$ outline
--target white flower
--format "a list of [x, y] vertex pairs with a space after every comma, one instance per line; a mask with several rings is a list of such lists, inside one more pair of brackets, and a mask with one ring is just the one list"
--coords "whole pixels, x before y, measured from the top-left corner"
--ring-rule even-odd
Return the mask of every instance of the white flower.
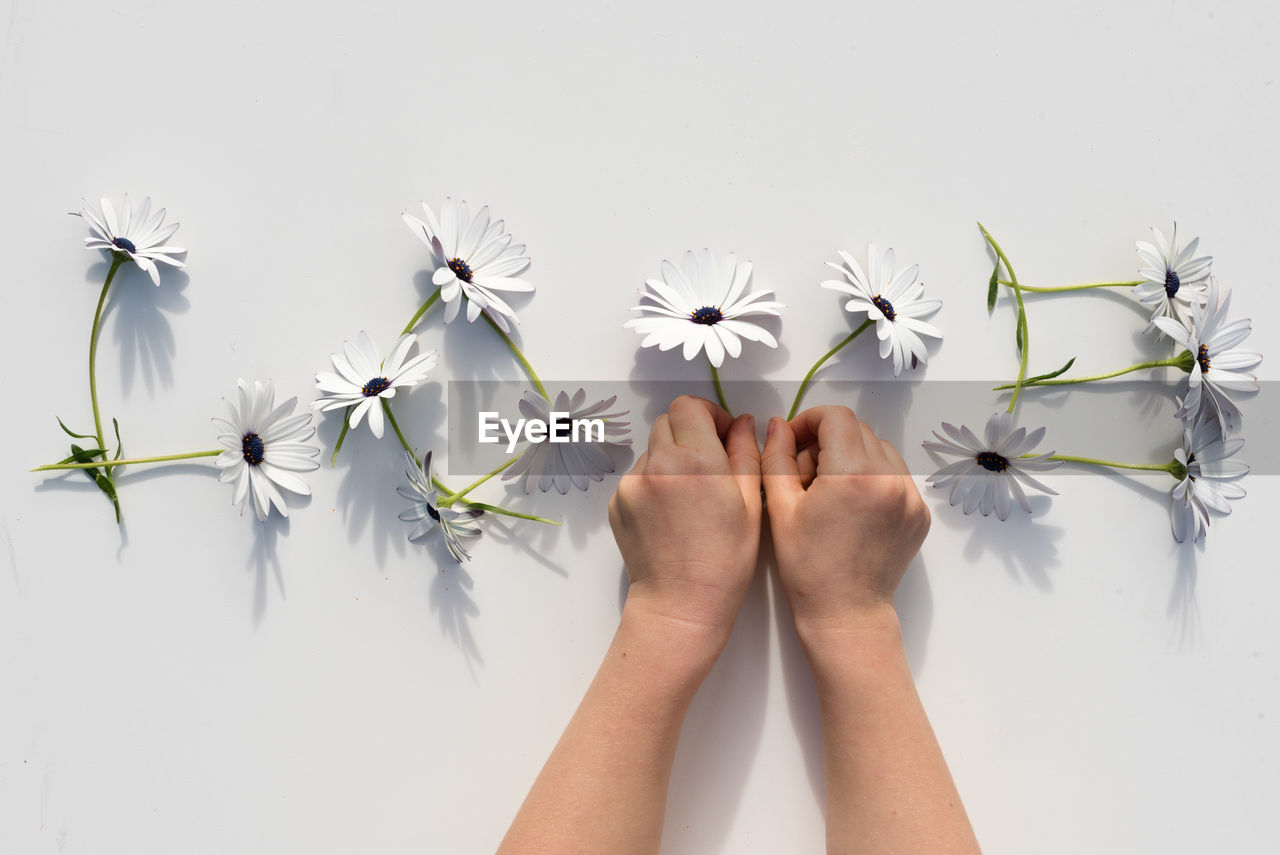
[[882, 359], [892, 354], [895, 377], [899, 375], [909, 354], [912, 368], [927, 360], [927, 350], [920, 335], [941, 339], [943, 333], [936, 327], [920, 319], [941, 309], [942, 301], [921, 299], [925, 286], [917, 281], [918, 266], [913, 265], [894, 276], [894, 250], [889, 247], [880, 258], [875, 244], [868, 244], [868, 276], [850, 253], [838, 251], [844, 265], [827, 262], [828, 266], [840, 271], [848, 281], [828, 280], [821, 283], [822, 287], [852, 295], [843, 307], [850, 312], [864, 312], [876, 322], [876, 336], [880, 340], [879, 353]]
[[1184, 428], [1183, 447], [1175, 450], [1174, 456], [1185, 468], [1185, 475], [1172, 490], [1170, 510], [1173, 536], [1179, 543], [1186, 540], [1199, 541], [1206, 534], [1210, 521], [1210, 511], [1223, 515], [1230, 515], [1229, 501], [1244, 497], [1246, 492], [1238, 482], [1250, 469], [1244, 462], [1230, 459], [1244, 444], [1244, 438], [1224, 438], [1219, 424], [1212, 418], [1202, 417], [1193, 428]]
[[766, 299], [774, 296], [772, 291], [745, 292], [751, 283], [751, 262], [738, 263], [733, 253], [718, 260], [705, 248], [699, 253], [687, 252], [680, 267], [665, 259], [660, 266], [664, 282], [648, 278], [641, 296], [652, 303], [633, 307], [644, 315], [626, 322], [624, 326], [646, 336], [640, 346], [647, 347], [657, 345], [662, 352], [683, 344], [683, 358], [692, 361], [704, 347], [711, 365], [721, 367], [726, 354], [734, 359], [740, 355], [742, 338], [777, 347], [777, 341], [766, 329], [740, 318], [755, 315], [778, 315], [783, 304]]
[[395, 396], [397, 387], [412, 387], [424, 380], [437, 361], [437, 351], [431, 350], [405, 361], [416, 340], [416, 335], [412, 333], [401, 336], [386, 359], [381, 359], [373, 342], [366, 332], [361, 331], [357, 345], [345, 341], [342, 354], [331, 354], [331, 361], [338, 373], [320, 372], [316, 374], [316, 387], [326, 394], [311, 404], [315, 409], [325, 411], [347, 407], [354, 407], [350, 417], [350, 428], [355, 429], [367, 413], [370, 430], [375, 437], [381, 438], [384, 430], [384, 416], [380, 399], [389, 399]]
[[1255, 376], [1247, 371], [1262, 362], [1262, 354], [1236, 348], [1251, 333], [1251, 320], [1247, 318], [1227, 323], [1226, 319], [1230, 305], [1231, 295], [1229, 290], [1220, 295], [1216, 281], [1211, 279], [1206, 305], [1190, 307], [1190, 325], [1186, 326], [1171, 318], [1157, 318], [1152, 322], [1190, 353], [1195, 361], [1188, 375], [1188, 388], [1175, 415], [1189, 425], [1193, 424], [1204, 405], [1215, 416], [1228, 434], [1238, 429], [1243, 415], [1228, 393], [1258, 390]]
[[438, 526], [441, 530], [446, 546], [454, 560], [460, 564], [471, 556], [459, 538], [480, 536], [481, 530], [472, 522], [482, 516], [483, 510], [467, 506], [462, 510], [438, 506], [437, 491], [433, 483], [434, 473], [431, 467], [432, 452], [426, 453], [420, 469], [413, 455], [405, 451], [406, 473], [411, 487], [398, 486], [397, 491], [401, 496], [414, 502], [411, 508], [399, 514], [399, 520], [417, 523], [408, 536], [409, 541], [416, 541], [426, 536]]
[[104, 249], [128, 258], [149, 275], [155, 285], [159, 285], [159, 274], [154, 262], [159, 262], [179, 268], [184, 267], [184, 263], [170, 256], [186, 253], [185, 249], [163, 245], [180, 228], [178, 223], [162, 225], [166, 211], [162, 208], [152, 212], [150, 197], [145, 198], [139, 207], [134, 210], [126, 193], [119, 215], [106, 198], [100, 199], [100, 210], [96, 211], [86, 203], [81, 211], [71, 213], [83, 218], [98, 237], [85, 238], [86, 249]]
[[516, 277], [530, 266], [530, 259], [524, 255], [525, 245], [512, 243], [511, 235], [505, 234], [503, 220], [491, 220], [487, 205], [471, 216], [466, 202], [445, 198], [439, 220], [423, 201], [425, 221], [406, 212], [402, 216], [406, 224], [430, 248], [437, 267], [433, 275], [433, 283], [440, 287], [440, 297], [445, 303], [444, 323], [449, 323], [457, 316], [464, 294], [467, 300], [467, 319], [473, 323], [483, 310], [505, 333], [511, 330], [508, 320], [519, 323], [515, 311], [494, 292], [532, 292], [535, 285]]
[[1041, 427], [1029, 432], [1021, 426], [1014, 431], [1012, 414], [1006, 412], [993, 414], [985, 427], [985, 443], [966, 426], [957, 427], [945, 422], [941, 426], [950, 439], [933, 432], [939, 442], [925, 441], [922, 447], [942, 454], [964, 458], [945, 466], [927, 479], [927, 483], [939, 488], [951, 487], [950, 502], [952, 506], [962, 503], [965, 515], [979, 509], [984, 516], [995, 511], [1000, 520], [1006, 520], [1011, 512], [1011, 498], [1029, 514], [1031, 508], [1022, 484], [1053, 495], [1057, 493], [1027, 473], [1055, 468], [1062, 462], [1047, 459], [1054, 452], [1025, 457], [1043, 438], [1046, 429]]
[[315, 470], [319, 465], [314, 459], [320, 450], [307, 442], [315, 433], [310, 413], [291, 414], [297, 402], [296, 396], [275, 407], [272, 382], [253, 381], [252, 390], [244, 379], [238, 381], [238, 405], [228, 402], [230, 419], [212, 418], [213, 423], [219, 430], [218, 440], [225, 449], [214, 461], [220, 470], [219, 482], [234, 484], [233, 502], [242, 514], [251, 496], [258, 521], [265, 521], [273, 503], [283, 516], [288, 517], [287, 507], [278, 487], [303, 495], [311, 495], [309, 485], [295, 473]]
[[1144, 281], [1135, 287], [1133, 292], [1143, 304], [1154, 307], [1151, 323], [1162, 317], [1174, 318], [1185, 325], [1189, 323], [1188, 311], [1191, 307], [1204, 305], [1212, 260], [1211, 256], [1194, 257], [1200, 238], [1195, 238], [1183, 249], [1178, 248], [1175, 222], [1171, 241], [1166, 239], [1160, 230], [1150, 227], [1157, 244], [1140, 241], [1135, 244], [1137, 252], [1146, 266], [1138, 270]]
[[[523, 477], [525, 494], [531, 493], [535, 487], [545, 493], [554, 487], [560, 494], [566, 494], [571, 485], [583, 491], [588, 489], [590, 481], [602, 481], [604, 475], [615, 471], [613, 461], [605, 450], [606, 445], [630, 445], [629, 422], [617, 420], [629, 412], [604, 412], [617, 401], [616, 395], [585, 407], [586, 393], [581, 387], [571, 398], [565, 391], [558, 392], [554, 405], [535, 391], [527, 391], [519, 403], [520, 414], [526, 419], [538, 419], [552, 425], [551, 413], [562, 414], [557, 424], [567, 433], [567, 441], [553, 442], [548, 439], [537, 443], [527, 442], [517, 461], [503, 473], [503, 481]], [[598, 419], [603, 423], [603, 434], [598, 428], [593, 431], [589, 424], [578, 424], [578, 431], [571, 428], [574, 421]]]

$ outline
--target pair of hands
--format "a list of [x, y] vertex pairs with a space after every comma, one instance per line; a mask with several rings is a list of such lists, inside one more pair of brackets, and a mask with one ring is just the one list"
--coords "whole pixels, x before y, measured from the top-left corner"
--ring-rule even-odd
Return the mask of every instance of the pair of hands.
[[800, 634], [855, 630], [862, 614], [892, 606], [893, 593], [928, 531], [930, 516], [900, 454], [845, 407], [814, 407], [789, 422], [771, 418], [763, 453], [758, 449], [753, 416], [732, 417], [708, 400], [684, 396], [653, 423], [648, 449], [622, 479], [609, 505], [609, 520], [632, 581], [627, 606], [693, 631], [726, 639], [756, 569], [762, 521], [762, 486], [780, 579]]

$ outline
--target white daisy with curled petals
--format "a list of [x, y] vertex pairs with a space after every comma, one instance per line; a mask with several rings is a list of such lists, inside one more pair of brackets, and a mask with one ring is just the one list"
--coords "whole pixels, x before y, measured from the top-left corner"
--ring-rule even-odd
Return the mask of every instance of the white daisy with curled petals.
[[1183, 467], [1183, 476], [1171, 493], [1171, 520], [1173, 535], [1178, 542], [1199, 541], [1206, 535], [1211, 513], [1228, 516], [1231, 512], [1229, 501], [1243, 498], [1247, 493], [1239, 482], [1249, 471], [1248, 465], [1232, 458], [1244, 445], [1243, 437], [1224, 438], [1218, 423], [1212, 417], [1201, 417], [1194, 426], [1184, 429], [1183, 446], [1174, 451], [1175, 458]]
[[430, 248], [436, 265], [432, 282], [440, 288], [440, 298], [445, 304], [444, 322], [449, 324], [457, 315], [466, 297], [468, 321], [474, 322], [482, 311], [505, 332], [510, 332], [512, 322], [519, 323], [515, 312], [496, 292], [532, 292], [534, 285], [518, 277], [531, 265], [523, 244], [512, 244], [512, 236], [505, 233], [503, 220], [491, 220], [487, 205], [472, 215], [466, 202], [445, 198], [438, 220], [426, 202], [422, 203], [425, 220], [405, 212], [402, 217], [411, 230]]
[[545, 493], [554, 488], [561, 494], [567, 494], [571, 485], [584, 492], [592, 481], [602, 481], [605, 475], [615, 472], [614, 463], [607, 451], [608, 446], [630, 445], [629, 421], [619, 421], [630, 411], [606, 412], [617, 401], [617, 395], [588, 405], [585, 389], [580, 388], [571, 398], [564, 390], [558, 393], [553, 403], [536, 392], [528, 390], [519, 403], [520, 414], [527, 420], [538, 419], [559, 430], [561, 439], [553, 442], [550, 437], [540, 442], [526, 442], [517, 462], [504, 472], [503, 481], [523, 478], [524, 493], [529, 494], [536, 488]]
[[761, 315], [777, 316], [783, 305], [770, 299], [773, 291], [746, 291], [751, 284], [752, 266], [750, 262], [738, 262], [733, 254], [718, 259], [705, 249], [699, 253], [687, 252], [679, 266], [665, 259], [661, 264], [662, 280], [647, 279], [641, 297], [649, 302], [633, 308], [643, 314], [623, 324], [644, 336], [641, 347], [658, 346], [663, 352], [682, 345], [684, 359], [691, 360], [704, 350], [712, 366], [719, 368], [726, 357], [737, 358], [741, 352], [741, 338], [777, 348], [777, 340], [765, 328], [742, 318]]
[[381, 400], [395, 397], [397, 387], [414, 387], [424, 379], [437, 362], [438, 354], [434, 349], [408, 359], [409, 353], [416, 341], [416, 334], [410, 333], [401, 336], [386, 359], [382, 358], [369, 335], [361, 330], [357, 343], [345, 342], [341, 354], [331, 354], [331, 362], [338, 373], [320, 372], [316, 374], [316, 387], [325, 394], [311, 404], [315, 409], [325, 411], [353, 406], [348, 424], [355, 430], [367, 414], [369, 427], [375, 437], [381, 438], [384, 431], [384, 415]]
[[1156, 326], [1155, 320], [1162, 317], [1175, 319], [1185, 325], [1189, 324], [1189, 310], [1194, 306], [1203, 306], [1206, 300], [1212, 260], [1211, 256], [1194, 256], [1200, 239], [1194, 237], [1184, 248], [1179, 248], [1177, 242], [1177, 226], [1174, 222], [1172, 237], [1168, 241], [1160, 230], [1150, 227], [1156, 242], [1136, 241], [1135, 248], [1145, 266], [1138, 271], [1144, 280], [1135, 287], [1133, 292], [1143, 304], [1153, 308], [1150, 326]]
[[238, 380], [238, 404], [228, 403], [229, 419], [212, 418], [219, 431], [218, 440], [225, 449], [214, 461], [221, 471], [218, 481], [234, 485], [233, 502], [242, 514], [251, 499], [258, 521], [265, 521], [273, 504], [283, 516], [288, 517], [287, 506], [278, 488], [302, 495], [310, 495], [310, 487], [297, 473], [315, 470], [319, 465], [314, 458], [319, 454], [319, 449], [307, 442], [315, 433], [311, 413], [292, 414], [297, 401], [296, 396], [275, 407], [272, 382], [253, 381], [252, 387], [244, 379]]
[[1243, 416], [1230, 394], [1258, 390], [1255, 376], [1247, 370], [1257, 366], [1262, 360], [1262, 354], [1237, 348], [1251, 333], [1251, 320], [1247, 318], [1227, 322], [1231, 296], [1230, 290], [1220, 293], [1216, 281], [1211, 279], [1207, 301], [1204, 306], [1192, 306], [1189, 311], [1189, 327], [1172, 318], [1155, 318], [1153, 324], [1189, 352], [1195, 361], [1189, 372], [1187, 390], [1175, 415], [1189, 425], [1194, 424], [1202, 409], [1207, 409], [1228, 434], [1239, 428]]
[[399, 514], [399, 520], [417, 523], [407, 536], [410, 541], [420, 540], [439, 527], [450, 555], [460, 564], [471, 556], [460, 538], [480, 536], [481, 531], [474, 521], [484, 514], [482, 509], [463, 506], [462, 510], [439, 506], [437, 490], [433, 483], [434, 473], [431, 466], [432, 452], [427, 452], [420, 468], [414, 456], [405, 451], [409, 487], [397, 486], [397, 493], [414, 503], [411, 508]]
[[86, 202], [81, 211], [71, 213], [84, 219], [97, 236], [85, 239], [85, 248], [108, 250], [117, 256], [130, 260], [149, 275], [155, 285], [159, 286], [159, 272], [154, 262], [159, 262], [178, 268], [185, 267], [184, 263], [172, 256], [184, 254], [186, 250], [178, 247], [166, 246], [165, 242], [180, 228], [178, 223], [163, 224], [166, 211], [162, 208], [153, 211], [149, 196], [134, 210], [126, 193], [118, 213], [107, 199], [100, 199], [100, 209], [95, 210]]
[[1055, 468], [1062, 462], [1048, 459], [1054, 452], [1027, 456], [1043, 438], [1046, 429], [1041, 427], [1029, 432], [1023, 427], [1013, 429], [1013, 415], [1003, 412], [994, 414], [987, 422], [984, 440], [979, 439], [968, 426], [956, 427], [948, 423], [942, 423], [946, 438], [934, 431], [937, 442], [924, 441], [923, 448], [947, 456], [961, 457], [958, 461], [945, 465], [925, 481], [938, 489], [950, 487], [949, 501], [952, 506], [962, 503], [964, 514], [970, 514], [977, 510], [985, 516], [994, 512], [1002, 522], [1009, 517], [1013, 501], [1030, 514], [1031, 508], [1023, 485], [1054, 495], [1058, 493], [1028, 474]]
[[941, 309], [942, 301], [935, 299], [922, 299], [924, 285], [918, 281], [918, 265], [913, 265], [895, 275], [894, 249], [888, 248], [881, 257], [873, 243], [868, 245], [868, 266], [866, 274], [857, 260], [847, 252], [837, 251], [844, 263], [827, 262], [828, 266], [840, 271], [847, 280], [828, 280], [821, 283], [822, 287], [851, 295], [843, 307], [850, 312], [865, 312], [868, 318], [874, 320], [881, 358], [892, 356], [895, 377], [899, 375], [908, 358], [912, 368], [927, 361], [927, 349], [920, 336], [942, 339], [942, 331], [921, 319]]

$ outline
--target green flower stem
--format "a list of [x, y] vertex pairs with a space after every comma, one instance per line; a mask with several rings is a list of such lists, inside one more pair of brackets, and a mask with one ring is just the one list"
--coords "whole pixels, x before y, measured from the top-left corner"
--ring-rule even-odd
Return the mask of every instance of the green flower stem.
[[788, 422], [794, 418], [804, 394], [814, 374], [823, 364], [851, 342], [873, 323], [873, 319], [869, 317], [845, 338], [818, 360], [807, 373], [798, 390], [787, 417]]
[[709, 365], [718, 403], [724, 411], [732, 416], [732, 411], [728, 405], [716, 366], [708, 361]]
[[381, 400], [386, 416], [401, 444], [411, 457], [416, 458], [416, 452], [406, 439], [397, 422], [387, 399], [383, 398]]
[[492, 319], [486, 311], [481, 313], [485, 320], [502, 339], [522, 366], [528, 376], [538, 392], [547, 400], [551, 400], [549, 394], [529, 362], [514, 342]]
[[498, 467], [461, 490], [450, 494], [444, 499], [440, 500], [439, 504], [444, 507], [448, 507], [454, 502], [461, 499], [473, 490], [513, 465], [521, 457], [517, 455], [509, 459]]
[[331, 458], [331, 467], [335, 466], [338, 454], [341, 449], [351, 425], [349, 421], [353, 407], [347, 407], [343, 412], [343, 424], [333, 452]]
[[441, 289], [437, 288], [437, 290], [429, 297], [423, 303], [402, 331], [401, 335], [408, 335], [421, 319], [428, 311], [440, 298]]
[[982, 224], [979, 221], [978, 225], [984, 236], [1008, 271], [1010, 279], [1008, 284], [1014, 290], [1018, 311], [1018, 326], [1021, 356], [1019, 372], [1013, 388], [1013, 392], [1008, 409], [1009, 414], [1014, 411], [1026, 375], [1029, 352], [1029, 333], [1021, 287], [1018, 282], [1016, 275], [1006, 254]]
[[86, 463], [66, 463], [42, 465], [29, 471], [35, 472], [42, 471], [101, 468], [109, 470], [114, 467], [139, 464], [159, 463], [218, 456], [222, 453], [222, 449], [169, 455], [115, 460]]
[[560, 526], [564, 524], [560, 521], [534, 515], [526, 514], [506, 509], [498, 506], [477, 502], [469, 502], [463, 499], [463, 503], [469, 507], [477, 508], [490, 513], [538, 522], [551, 525]]
[[[1165, 359], [1149, 361], [1136, 364], [1110, 372], [1079, 378], [1035, 380], [1021, 384], [1022, 388], [1027, 388], [1035, 386], [1046, 386], [1069, 385], [1084, 383], [1112, 378], [1140, 370], [1163, 367], [1175, 367], [1188, 370], [1185, 366], [1186, 360], [1183, 355]], [[996, 392], [1015, 388], [1015, 384], [1005, 384], [993, 388]]]
[[[561, 521], [517, 512], [486, 503], [468, 501], [462, 498], [462, 504], [496, 514], [558, 526], [564, 525]], [[444, 493], [450, 502], [458, 498], [461, 494], [455, 493], [448, 488], [437, 478], [432, 477], [432, 482], [439, 492]]]
[[1078, 284], [1059, 286], [1031, 286], [1018, 284], [1012, 281], [998, 280], [1002, 285], [1019, 288], [1022, 292], [1047, 293], [1056, 293], [1099, 288], [1117, 288], [1134, 287], [1143, 283], [1141, 281], [1106, 282]]
[[1079, 456], [1054, 454], [1049, 456], [1049, 460], [1100, 466], [1120, 469], [1169, 472], [1173, 477], [1180, 479], [1185, 472], [1184, 466], [1175, 459], [1163, 464], [1143, 464], [1127, 463]]
[[[100, 294], [92, 325], [89, 351], [89, 381], [96, 438], [98, 442], [98, 448], [106, 448], [101, 422], [97, 395], [96, 378], [96, 349], [100, 331], [100, 321], [109, 289], [118, 270], [125, 260], [123, 255], [113, 253], [113, 259]], [[105, 461], [107, 455], [104, 449], [102, 456]]]

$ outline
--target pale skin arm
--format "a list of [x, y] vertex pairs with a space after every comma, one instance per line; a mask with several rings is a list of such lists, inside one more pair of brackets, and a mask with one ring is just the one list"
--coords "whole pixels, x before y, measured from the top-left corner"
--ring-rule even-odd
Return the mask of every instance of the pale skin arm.
[[928, 530], [930, 517], [899, 453], [843, 407], [820, 407], [804, 411], [791, 422], [771, 419], [763, 455], [764, 486], [779, 576], [816, 683], [821, 711], [827, 804], [827, 847], [829, 853], [978, 853], [979, 847], [919, 697], [905, 655], [892, 595]]
[[759, 453], [750, 416], [734, 419], [706, 400], [682, 397], [654, 422], [648, 449], [621, 481], [609, 509], [610, 521], [631, 581], [620, 625], [596, 677], [528, 795], [498, 851], [500, 855], [531, 853], [636, 855], [659, 851], [667, 790], [680, 729], [694, 694], [724, 647], [755, 568], [761, 518]]

